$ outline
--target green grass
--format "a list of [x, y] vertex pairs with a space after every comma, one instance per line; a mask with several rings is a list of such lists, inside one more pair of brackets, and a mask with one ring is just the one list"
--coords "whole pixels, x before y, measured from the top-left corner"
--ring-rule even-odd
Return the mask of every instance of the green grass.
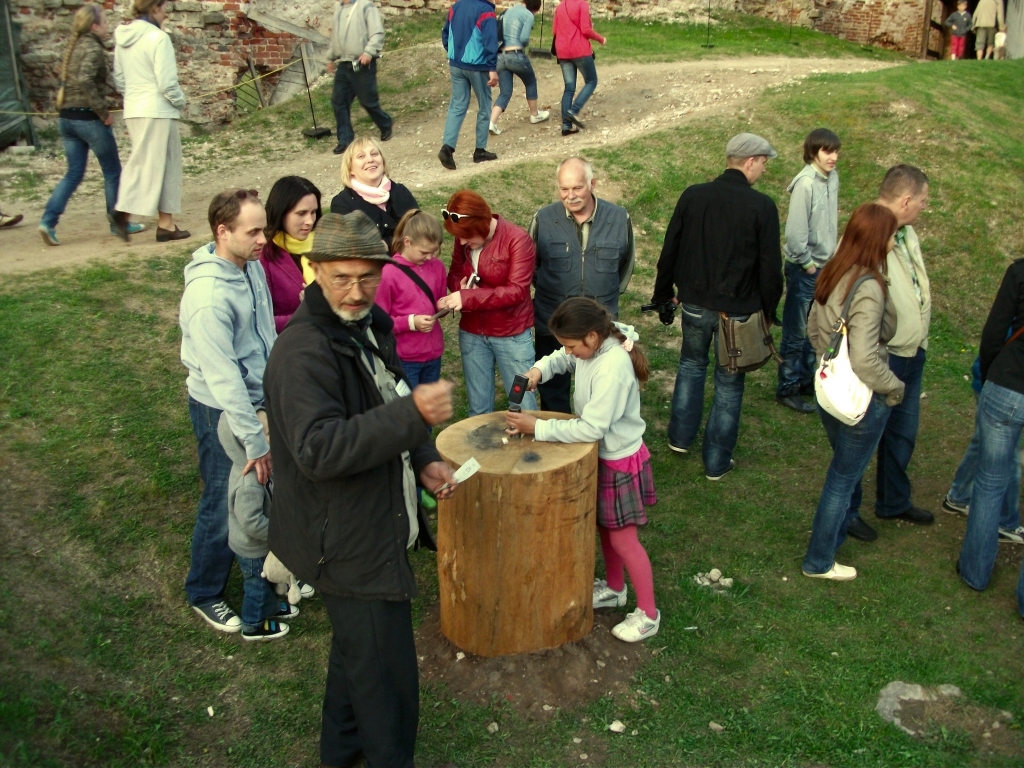
[[[1017, 766], [1021, 756], [986, 755], [957, 730], [918, 743], [880, 720], [873, 710], [878, 690], [892, 680], [960, 686], [971, 701], [1024, 716], [1022, 626], [1012, 598], [1022, 552], [1003, 545], [991, 588], [980, 595], [960, 585], [952, 571], [964, 523], [942, 514], [931, 529], [881, 524], [876, 544], [847, 543], [841, 555], [862, 573], [854, 583], [835, 585], [807, 581], [798, 570], [830, 452], [819, 424], [775, 406], [773, 370], [748, 375], [736, 472], [719, 485], [705, 482], [698, 457], [669, 454], [664, 435], [680, 333], [637, 311], [650, 292], [663, 231], [681, 189], [719, 174], [726, 139], [742, 128], [766, 135], [781, 153], [757, 186], [786, 208], [785, 186], [801, 166], [799, 145], [808, 130], [824, 123], [841, 135], [841, 218], [873, 196], [884, 169], [898, 160], [919, 164], [932, 178], [932, 203], [919, 225], [935, 306], [919, 443], [911, 469], [917, 504], [936, 510], [971, 431], [972, 399], [964, 377], [1003, 268], [1023, 250], [1016, 214], [1024, 175], [1024, 97], [1019, 90], [1024, 64], [958, 62], [909, 66], [870, 74], [821, 76], [767, 94], [740, 116], [712, 117], [593, 153], [600, 182], [618, 187], [638, 229], [639, 266], [623, 302], [623, 319], [638, 324], [657, 374], [643, 395], [659, 499], [642, 537], [652, 559], [663, 623], [656, 657], [638, 674], [631, 697], [607, 697], [539, 723], [505, 708], [462, 704], [442, 686], [423, 686], [418, 763], [545, 768], [576, 766], [922, 766]], [[321, 603], [310, 600], [286, 641], [257, 648], [206, 630], [186, 607], [182, 590], [199, 483], [178, 350], [177, 308], [187, 251], [175, 255], [28, 275], [0, 287], [0, 558], [0, 766], [169, 765], [279, 766], [315, 763], [329, 626]], [[549, 166], [532, 162], [474, 177], [472, 183], [503, 216], [522, 224], [554, 194]], [[415, 616], [438, 599], [433, 558], [419, 551], [411, 556], [421, 587]], [[715, 565], [738, 581], [730, 597], [700, 591], [691, 576]], [[456, 339], [449, 323], [445, 375], [460, 381]], [[438, 208], [452, 189], [416, 190], [422, 206]], [[639, 736], [609, 734], [607, 724], [617, 717]], [[236, 575], [227, 592], [237, 606], [242, 588]], [[727, 726], [720, 736], [707, 730], [710, 719]], [[485, 728], [494, 719], [502, 728], [492, 737]]]

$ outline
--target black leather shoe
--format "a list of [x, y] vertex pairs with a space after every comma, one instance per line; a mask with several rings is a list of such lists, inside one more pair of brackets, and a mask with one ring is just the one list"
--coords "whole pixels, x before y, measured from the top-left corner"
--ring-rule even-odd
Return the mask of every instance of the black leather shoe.
[[776, 402], [799, 413], [813, 413], [817, 410], [814, 405], [807, 402], [797, 395], [777, 396], [776, 395]]
[[389, 127], [389, 129], [381, 131], [380, 138], [381, 142], [386, 142], [392, 138], [393, 134], [393, 129]]
[[574, 127], [567, 129], [563, 127], [561, 131], [561, 134], [563, 137], [579, 133], [579, 129]]
[[815, 387], [813, 381], [806, 384], [801, 385], [799, 392], [800, 395], [803, 396], [811, 397], [815, 395]]
[[338, 144], [333, 150], [333, 153], [337, 155], [343, 154], [347, 148], [347, 145]]
[[175, 226], [174, 230], [168, 230], [158, 226], [156, 230], [156, 242], [166, 242], [189, 239], [192, 233], [186, 230], [182, 230]]
[[878, 535], [875, 529], [871, 527], [859, 517], [851, 521], [848, 525], [847, 531], [848, 535], [859, 540], [867, 542], [872, 542], [876, 540]]
[[892, 520], [902, 520], [916, 524], [925, 525], [933, 523], [934, 517], [930, 511], [912, 506], [911, 508], [898, 515], [882, 518]]
[[473, 159], [474, 163], [477, 163], [497, 160], [498, 156], [494, 153], [482, 148], [476, 148], [474, 152]]
[[585, 125], [578, 119], [578, 117], [570, 112], [566, 112], [563, 116], [563, 120], [568, 122], [580, 129], [585, 129]]
[[454, 159], [454, 150], [447, 145], [443, 145], [438, 154], [438, 158], [444, 168], [451, 170], [456, 170], [456, 165]]

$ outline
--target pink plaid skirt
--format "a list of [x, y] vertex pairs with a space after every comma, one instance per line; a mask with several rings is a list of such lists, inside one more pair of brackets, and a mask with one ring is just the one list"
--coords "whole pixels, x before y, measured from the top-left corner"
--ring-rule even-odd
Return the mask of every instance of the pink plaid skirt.
[[598, 470], [597, 524], [608, 529], [622, 528], [630, 525], [646, 525], [645, 506], [653, 506], [656, 502], [649, 450], [642, 442], [640, 449], [631, 456], [615, 460], [599, 459]]

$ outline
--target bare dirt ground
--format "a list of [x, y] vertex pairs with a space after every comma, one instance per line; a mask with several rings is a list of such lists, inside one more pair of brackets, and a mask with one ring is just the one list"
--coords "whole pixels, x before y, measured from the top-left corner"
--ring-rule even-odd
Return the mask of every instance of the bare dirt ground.
[[[893, 64], [859, 59], [805, 59], [778, 57], [750, 57], [654, 64], [598, 64], [599, 87], [581, 116], [588, 128], [574, 137], [561, 137], [557, 113], [562, 90], [560, 73], [555, 62], [536, 61], [541, 109], [551, 109], [553, 119], [531, 126], [520, 82], [508, 111], [501, 120], [502, 135], [490, 137], [488, 148], [498, 154], [499, 161], [482, 164], [471, 163], [476, 105], [471, 103], [456, 153], [457, 171], [444, 170], [436, 159], [446, 111], [444, 104], [396, 126], [394, 136], [385, 149], [392, 177], [412, 189], [455, 188], [473, 175], [527, 160], [555, 161], [597, 146], [624, 143], [651, 131], [714, 114], [726, 113], [745, 114], [752, 100], [767, 88], [795, 82], [814, 74], [862, 72], [885, 68]], [[23, 213], [26, 221], [11, 230], [0, 231], [0, 274], [24, 273], [52, 267], [78, 265], [97, 259], [116, 259], [130, 254], [144, 256], [181, 248], [181, 244], [156, 244], [152, 231], [136, 236], [128, 246], [110, 236], [103, 212], [101, 174], [93, 157], [84, 182], [72, 199], [57, 229], [61, 247], [44, 246], [36, 229], [48, 192], [65, 171], [64, 158], [39, 155], [30, 160], [30, 169], [42, 177], [45, 190], [31, 203], [4, 202], [4, 213]], [[266, 194], [275, 179], [290, 173], [305, 176], [321, 187], [326, 203], [340, 189], [333, 137], [311, 151], [296, 138], [275, 160], [265, 161], [245, 153], [219, 157], [205, 170], [184, 179], [183, 210], [175, 220], [194, 234], [188, 243], [197, 246], [209, 239], [205, 221], [208, 202], [216, 192], [228, 186], [254, 187]], [[127, 160], [128, 141], [119, 139], [123, 160]], [[757, 131], [757, 117], [752, 115], [750, 130]], [[151, 231], [156, 220], [145, 220]]]

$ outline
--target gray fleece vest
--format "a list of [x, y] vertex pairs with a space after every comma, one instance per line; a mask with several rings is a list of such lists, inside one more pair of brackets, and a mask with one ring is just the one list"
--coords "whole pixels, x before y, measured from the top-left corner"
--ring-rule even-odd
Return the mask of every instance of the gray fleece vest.
[[536, 330], [549, 336], [547, 321], [561, 302], [570, 297], [587, 296], [596, 299], [617, 318], [620, 279], [619, 266], [628, 257], [629, 217], [625, 209], [601, 199], [589, 234], [586, 251], [581, 248], [574, 223], [566, 214], [566, 210], [561, 201], [544, 207], [537, 214], [537, 260], [534, 278], [535, 292], [534, 302]]

